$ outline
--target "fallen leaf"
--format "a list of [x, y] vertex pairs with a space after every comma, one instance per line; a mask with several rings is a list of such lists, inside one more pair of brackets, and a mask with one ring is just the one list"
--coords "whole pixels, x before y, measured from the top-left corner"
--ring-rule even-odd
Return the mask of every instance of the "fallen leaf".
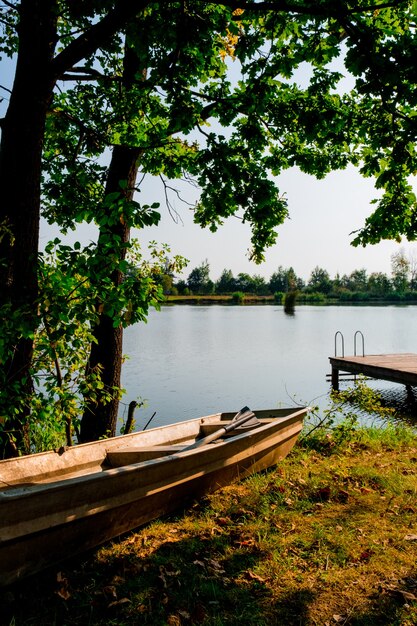
[[70, 592], [68, 590], [66, 587], [63, 587], [55, 592], [60, 597], [65, 600], [68, 600], [71, 596]]
[[330, 498], [330, 494], [331, 492], [330, 487], [326, 486], [317, 490], [315, 494], [316, 498], [322, 501], [328, 501]]
[[292, 523], [290, 528], [285, 531], [282, 533], [283, 535], [284, 536], [288, 534], [293, 532], [296, 528], [296, 524]]
[[405, 601], [415, 601], [417, 600], [417, 596], [409, 592], [403, 591], [404, 590], [399, 590], [399, 592], [402, 596]]
[[120, 584], [125, 582], [125, 578], [121, 576], [117, 575], [115, 575], [112, 580], [111, 583], [114, 585]]
[[341, 503], [344, 504], [348, 502], [349, 498], [349, 494], [347, 491], [343, 490], [339, 490], [338, 494], [337, 492], [336, 500]]
[[107, 608], [110, 608], [123, 605], [128, 603], [132, 603], [130, 599], [125, 597], [125, 598], [120, 599], [110, 603]]
[[61, 584], [60, 585], [59, 589], [55, 592], [58, 596], [65, 600], [68, 600], [71, 596], [71, 594], [69, 590], [69, 582], [67, 578], [65, 577], [61, 571], [60, 570], [57, 574], [57, 582]]
[[263, 583], [267, 580], [249, 570], [246, 573], [249, 579], [255, 580]]
[[370, 549], [362, 552], [359, 558], [360, 561], [369, 561], [369, 560], [374, 553], [374, 551]]
[[382, 587], [383, 590], [389, 593], [401, 596], [405, 602], [413, 601], [417, 600], [417, 596], [414, 594], [410, 592], [404, 590], [396, 586], [392, 585], [387, 585]]
[[404, 537], [404, 540], [409, 541], [417, 541], [417, 534], [409, 534]]
[[201, 604], [197, 604], [197, 606], [195, 607], [191, 617], [193, 623], [197, 623], [197, 624], [201, 623], [205, 620], [207, 615], [207, 611], [205, 607]]
[[106, 585], [108, 586], [103, 587], [103, 593], [108, 596], [110, 596], [116, 599], [117, 598], [117, 594], [115, 586], [111, 585]]
[[243, 539], [241, 540], [235, 540], [234, 543], [235, 545], [243, 547], [248, 546], [253, 546], [255, 543], [256, 542], [252, 539], [247, 540]]
[[210, 573], [217, 575], [223, 574], [226, 572], [225, 571], [222, 566], [217, 560], [211, 559], [206, 559], [207, 565], [207, 569], [208, 569]]

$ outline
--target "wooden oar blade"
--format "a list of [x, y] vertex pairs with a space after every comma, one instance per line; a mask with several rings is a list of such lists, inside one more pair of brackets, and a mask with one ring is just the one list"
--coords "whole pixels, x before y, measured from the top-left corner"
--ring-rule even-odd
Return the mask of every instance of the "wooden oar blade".
[[201, 447], [222, 437], [226, 433], [246, 426], [246, 424], [250, 422], [254, 427], [260, 423], [256, 418], [255, 415], [248, 407], [245, 407], [239, 411], [229, 423], [225, 422], [225, 425], [221, 427], [216, 431], [209, 435], [184, 448], [182, 451], [187, 451]]
[[255, 413], [252, 412], [249, 407], [245, 406], [232, 418], [231, 424], [237, 421], [239, 421], [243, 418], [245, 418], [243, 424], [236, 427], [237, 428], [247, 428], [255, 426], [259, 424], [259, 422], [256, 417]]

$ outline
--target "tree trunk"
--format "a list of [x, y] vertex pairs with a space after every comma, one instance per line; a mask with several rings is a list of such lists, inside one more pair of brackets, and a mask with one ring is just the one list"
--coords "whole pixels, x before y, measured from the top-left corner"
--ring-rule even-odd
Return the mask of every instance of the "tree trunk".
[[6, 341], [1, 356], [1, 381], [0, 412], [3, 428], [0, 432], [0, 458], [15, 455], [21, 451], [28, 451], [27, 423], [30, 410], [29, 405], [30, 397], [33, 392], [30, 371], [33, 348], [33, 334], [37, 324], [37, 300], [38, 296], [37, 263], [39, 232], [41, 159], [46, 113], [52, 96], [54, 81], [48, 70], [53, 56], [56, 39], [56, 0], [22, 0], [20, 8], [19, 43], [15, 79], [6, 115], [2, 122], [2, 133], [0, 151], [0, 269], [0, 304], [6, 306], [3, 324], [2, 339]]
[[[104, 302], [103, 312], [99, 315], [99, 320], [93, 331], [96, 343], [92, 342], [88, 366], [89, 371], [101, 367], [101, 380], [109, 392], [115, 388], [112, 400], [108, 403], [87, 401], [86, 408], [81, 422], [80, 437], [81, 442], [92, 441], [104, 436], [115, 436], [116, 432], [119, 401], [119, 393], [121, 378], [123, 330], [121, 325], [114, 327], [112, 317], [106, 315]], [[134, 190], [138, 168], [138, 160], [141, 152], [139, 148], [116, 146], [113, 151], [106, 187], [106, 195], [110, 193], [120, 191], [120, 180], [127, 180], [127, 188], [124, 194], [128, 200], [133, 198]], [[101, 237], [107, 236], [110, 230], [111, 235], [116, 236], [118, 241], [117, 249], [107, 250], [109, 255], [117, 254], [121, 261], [126, 257], [126, 247], [122, 245], [128, 243], [130, 236], [130, 226], [122, 220], [114, 226], [104, 232], [100, 232], [98, 243], [98, 251], [101, 247]], [[119, 269], [112, 273], [112, 281], [115, 288], [119, 286], [123, 279], [123, 274]]]
[[[93, 332], [96, 342], [91, 345], [88, 369], [101, 368], [101, 379], [107, 390], [112, 393], [112, 400], [108, 402], [92, 402], [88, 400], [82, 419], [79, 438], [82, 443], [104, 437], [116, 436], [123, 351], [123, 329], [121, 325], [114, 327], [112, 318], [107, 315], [104, 302], [103, 311]], [[120, 182], [125, 180], [127, 184], [123, 191], [126, 200], [133, 200], [139, 161], [143, 148], [119, 145], [114, 147], [107, 179], [105, 195], [121, 191]], [[121, 217], [114, 226], [99, 230], [98, 249], [100, 254], [102, 237], [114, 236], [118, 245], [112, 249], [107, 249], [107, 254], [110, 258], [116, 254], [121, 262], [126, 256], [126, 245], [130, 239], [130, 221]], [[127, 93], [140, 74], [145, 79], [146, 72], [141, 65], [137, 52], [126, 43], [123, 64], [123, 86]], [[112, 272], [112, 282], [116, 289], [122, 283], [123, 273], [119, 270]], [[145, 38], [141, 45], [146, 45]]]

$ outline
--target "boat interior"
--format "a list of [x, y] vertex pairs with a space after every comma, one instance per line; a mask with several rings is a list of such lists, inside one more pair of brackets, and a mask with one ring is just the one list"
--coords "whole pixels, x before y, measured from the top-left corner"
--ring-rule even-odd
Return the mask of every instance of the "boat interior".
[[[166, 427], [116, 438], [69, 448], [63, 448], [54, 452], [41, 453], [21, 458], [18, 470], [6, 461], [0, 463], [0, 493], [26, 486], [65, 480], [151, 460], [176, 454], [196, 442], [212, 435], [232, 421], [235, 414], [224, 413], [190, 421], [188, 428], [174, 427], [171, 431]], [[206, 445], [212, 445], [254, 429], [288, 415], [288, 410], [276, 410], [274, 411], [261, 411], [256, 414], [256, 423], [245, 424], [221, 435]]]

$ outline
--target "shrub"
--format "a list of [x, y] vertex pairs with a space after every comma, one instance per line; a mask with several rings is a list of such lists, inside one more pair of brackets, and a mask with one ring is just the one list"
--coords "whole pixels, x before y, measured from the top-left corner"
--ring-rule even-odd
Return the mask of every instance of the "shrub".
[[242, 292], [240, 291], [232, 293], [232, 297], [233, 303], [237, 304], [241, 304], [243, 303], [245, 299], [245, 294]]

